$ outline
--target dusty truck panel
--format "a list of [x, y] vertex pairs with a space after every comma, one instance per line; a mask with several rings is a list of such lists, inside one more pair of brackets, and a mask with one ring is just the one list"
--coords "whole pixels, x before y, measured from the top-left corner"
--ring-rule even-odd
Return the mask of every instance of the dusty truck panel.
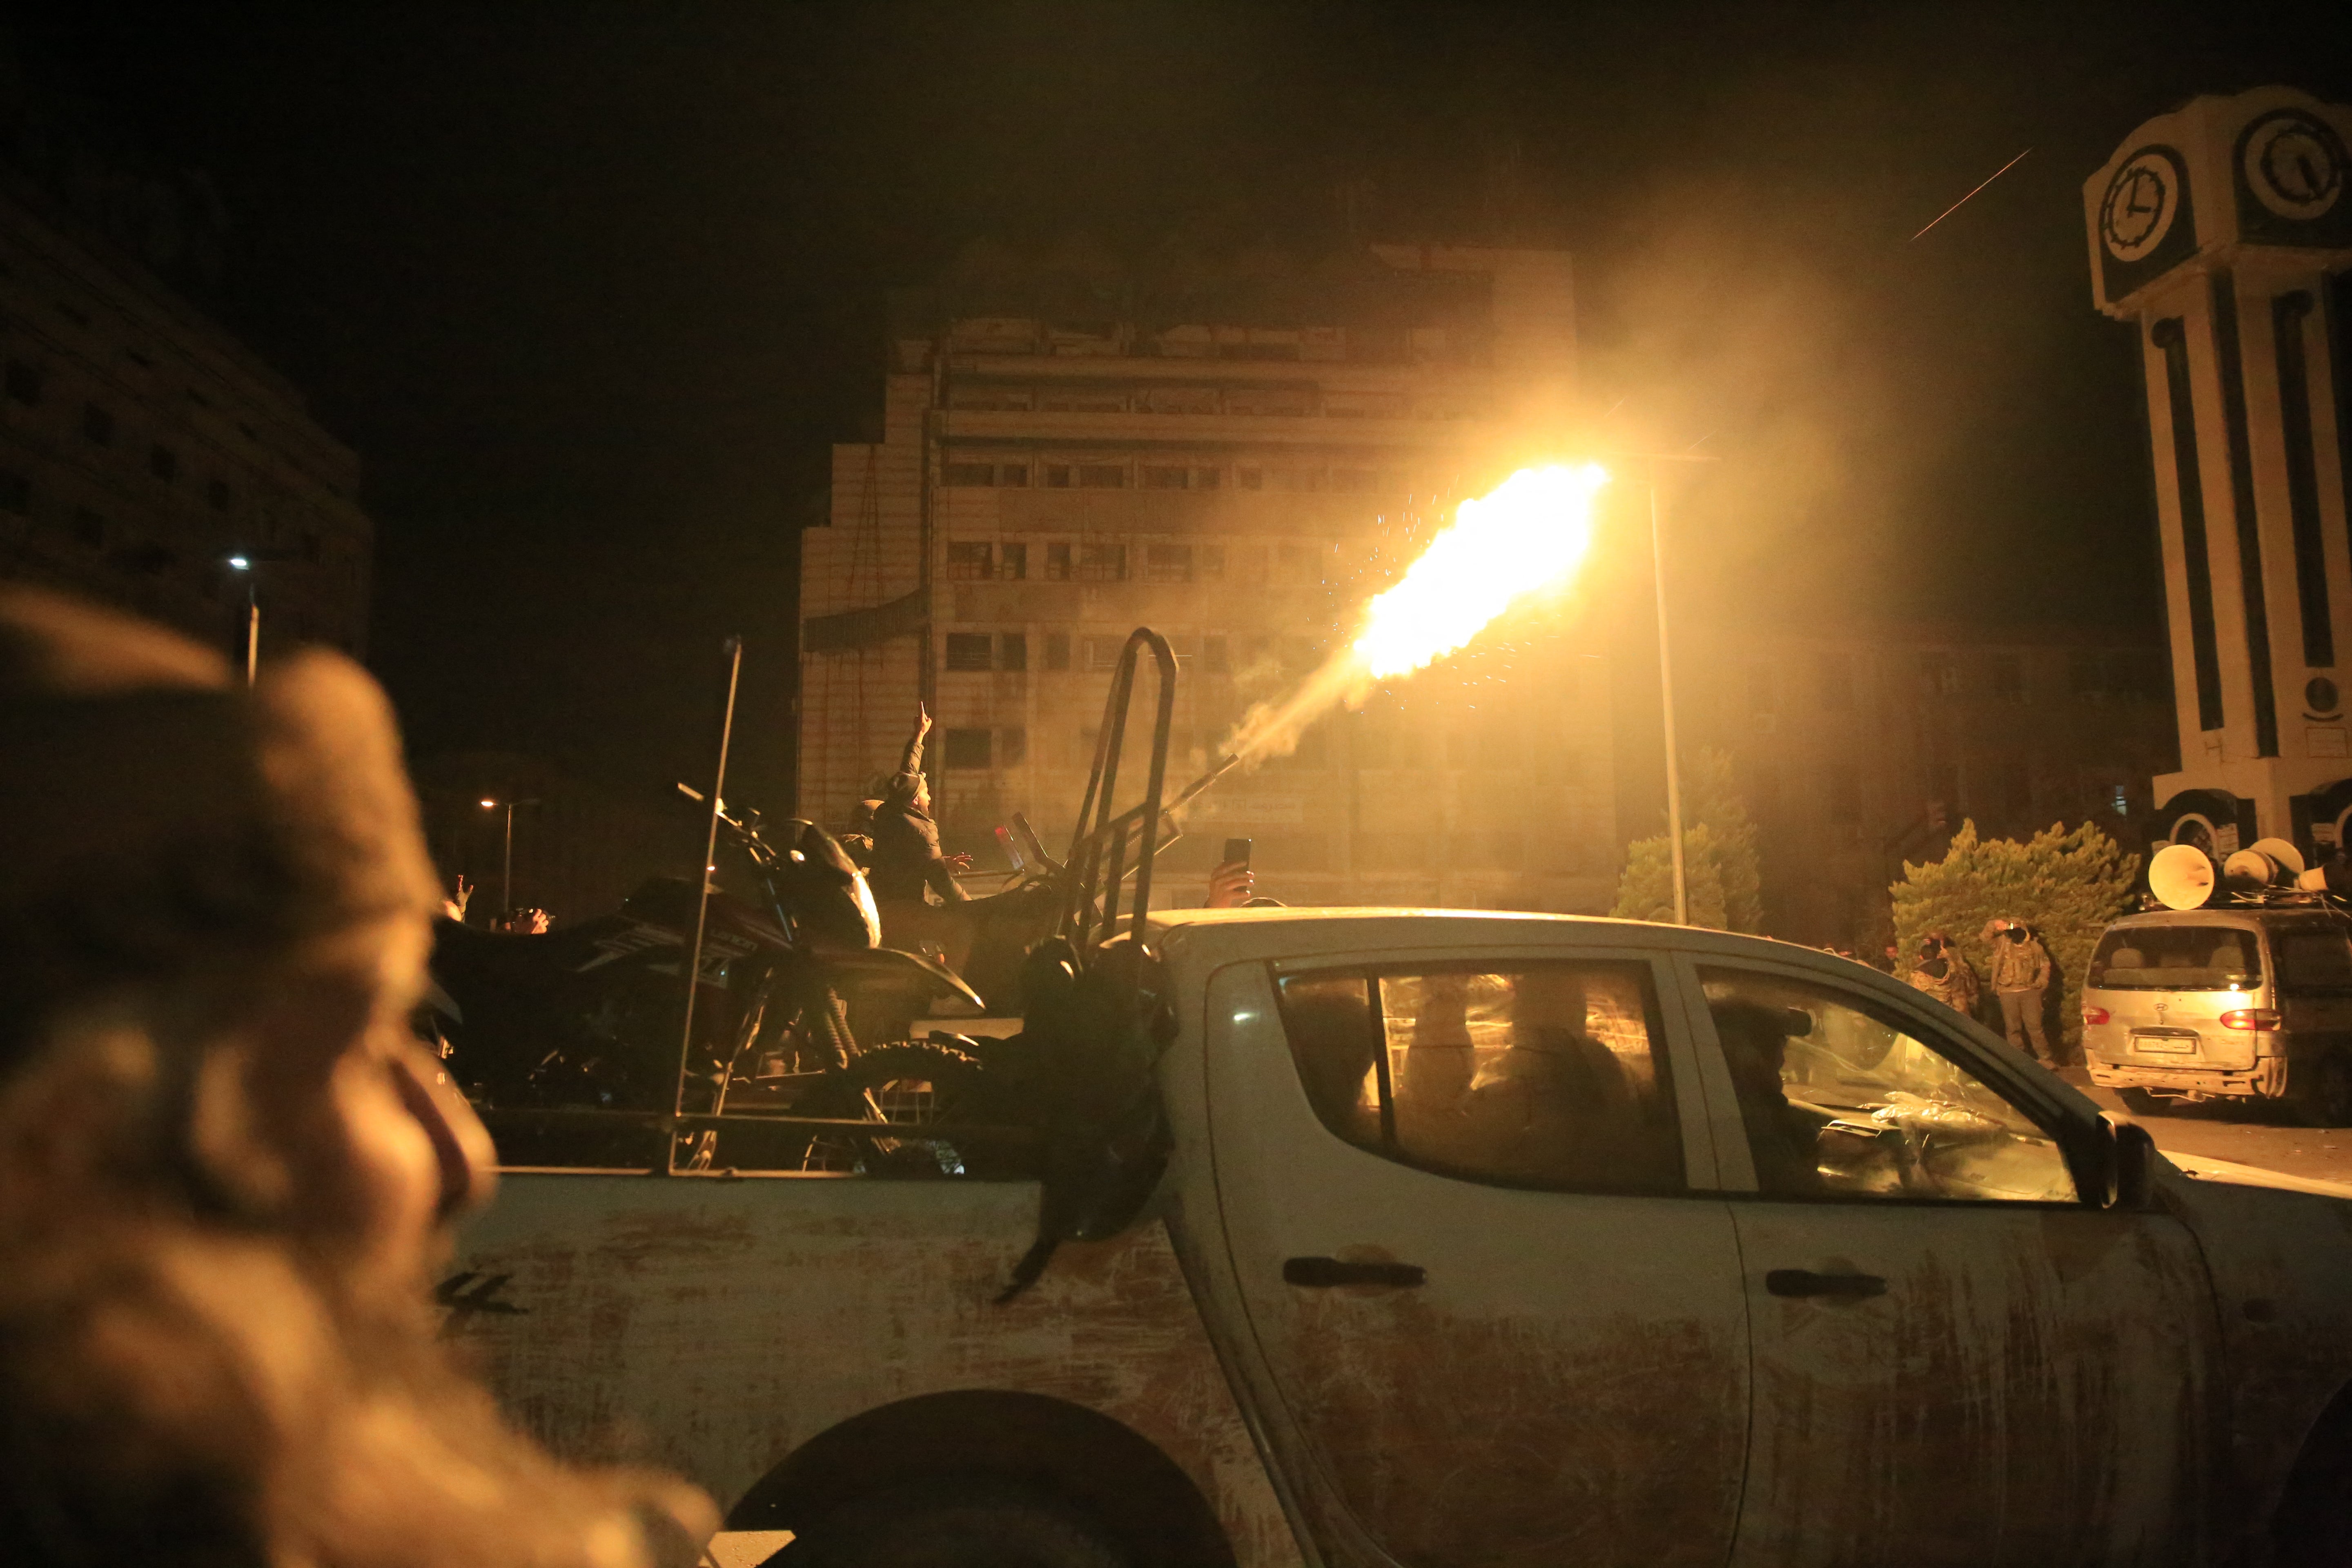
[[2227, 1438], [2233, 1486], [2229, 1500], [2242, 1520], [2266, 1518], [2315, 1421], [2339, 1391], [2352, 1385], [2352, 1193], [2336, 1186], [2332, 1195], [2315, 1190], [2334, 1184], [2269, 1178], [2253, 1186], [2242, 1178], [2268, 1173], [2244, 1173], [2231, 1183], [2168, 1173], [2159, 1195], [2193, 1232], [2208, 1263], [2225, 1369]]
[[1066, 1246], [1041, 1284], [1002, 1307], [992, 1300], [1034, 1229], [1038, 1190], [1032, 1184], [903, 1183], [814, 1177], [673, 1178], [586, 1172], [507, 1174], [497, 1202], [463, 1237], [451, 1326], [520, 1421], [561, 1454], [586, 1458], [636, 1458], [681, 1469], [730, 1506], [796, 1448], [842, 1422], [897, 1400], [952, 1390], [1011, 1390], [1062, 1399], [1120, 1420], [1174, 1460], [1213, 1506], [1242, 1565], [1295, 1563], [1300, 1559], [1161, 1228], [1149, 1223], [1109, 1243]]
[[[1521, 947], [1488, 942], [1469, 961], [1373, 950], [1335, 971], [1309, 962], [1286, 976], [1328, 998], [1363, 994], [1360, 973], [1384, 975], [1392, 1008], [1418, 997], [1423, 1016], [1394, 1024], [1393, 1058], [1408, 1111], [1433, 1105], [1415, 1075], [1444, 1074], [1444, 1111], [1419, 1119], [1424, 1131], [1465, 1141], [1443, 1175], [1351, 1146], [1317, 1123], [1265, 964], [1236, 963], [1215, 971], [1203, 1001], [1206, 1082], [1222, 1217], [1248, 1335], [1244, 1377], [1275, 1426], [1318, 1531], [1345, 1561], [1478, 1564], [1720, 1563], [1731, 1540], [1747, 1423], [1747, 1346], [1732, 1226], [1721, 1200], [1684, 1191], [1674, 1149], [1685, 1125], [1663, 1084], [1651, 1132], [1671, 1170], [1654, 1173], [1662, 1191], [1533, 1190], [1504, 1180], [1605, 1187], [1629, 1175], [1622, 1146], [1607, 1167], [1499, 1175], [1475, 1166], [1523, 1133], [1536, 1081], [1512, 1075], [1532, 1045], [1456, 992], [1528, 999], [1536, 975], [1549, 979], [1549, 1016], [1591, 1024], [1620, 996], [1635, 999], [1633, 1017], [1612, 1016], [1646, 1068], [1653, 1039], [1638, 1013], [1649, 965], [1621, 950]], [[1318, 1289], [1317, 1258], [1373, 1278]], [[1401, 1268], [1411, 1283], [1381, 1284], [1379, 1271]]]

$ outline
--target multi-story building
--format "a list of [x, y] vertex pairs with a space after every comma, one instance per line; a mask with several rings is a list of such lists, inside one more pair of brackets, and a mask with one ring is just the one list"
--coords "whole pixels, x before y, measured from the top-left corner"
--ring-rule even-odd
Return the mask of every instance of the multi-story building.
[[1678, 717], [1685, 746], [1727, 749], [1759, 831], [1768, 930], [1781, 938], [1820, 944], [1848, 942], [1874, 953], [1889, 931], [1888, 888], [1905, 862], [1938, 858], [1963, 821], [1974, 820], [1981, 837], [2026, 837], [2056, 823], [2097, 822], [2131, 851], [2141, 852], [2151, 777], [2178, 764], [2162, 648], [2084, 631], [1923, 626], [1822, 630], [1722, 630], [1688, 637], [1676, 654]]
[[[164, 621], [213, 646], [242, 655], [248, 593], [258, 593], [265, 649], [289, 641], [325, 642], [358, 655], [363, 649], [373, 551], [373, 527], [357, 504], [358, 466], [354, 454], [312, 422], [298, 392], [136, 262], [21, 181], [0, 175], [0, 576], [68, 588]], [[249, 575], [226, 564], [232, 554], [247, 560]]]
[[[1170, 637], [1180, 659], [1176, 782], [1206, 764], [1247, 706], [1288, 690], [1349, 628], [1356, 607], [1413, 556], [1462, 496], [1478, 494], [1558, 437], [1575, 373], [1570, 258], [1549, 251], [1381, 247], [1308, 268], [1256, 262], [1146, 278], [1081, 263], [1029, 268], [972, 258], [936, 287], [895, 300], [880, 439], [835, 447], [830, 516], [804, 540], [800, 769], [803, 814], [836, 824], [896, 757], [921, 702], [940, 724], [929, 762], [950, 847], [989, 853], [991, 826], [1023, 809], [1059, 852], [1083, 792], [1110, 670], [1129, 631], [1146, 624]], [[1522, 628], [1513, 655], [1473, 655], [1312, 728], [1293, 755], [1221, 783], [1202, 798], [1161, 885], [1173, 901], [1199, 896], [1200, 877], [1225, 837], [1249, 837], [1264, 889], [1291, 903], [1402, 901], [1591, 910], [1607, 905], [1616, 857], [1606, 671], [1570, 629]]]

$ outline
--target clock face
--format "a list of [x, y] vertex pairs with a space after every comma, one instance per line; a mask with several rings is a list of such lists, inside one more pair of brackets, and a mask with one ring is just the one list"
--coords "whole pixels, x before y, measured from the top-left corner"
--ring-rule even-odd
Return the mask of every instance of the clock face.
[[2174, 164], [2161, 154], [2152, 151], [2137, 154], [2116, 173], [2103, 200], [2100, 216], [2101, 238], [2108, 253], [2120, 262], [2135, 262], [2147, 256], [2168, 235], [2179, 212], [2181, 195]]
[[2247, 186], [2263, 205], [2280, 217], [2300, 222], [2313, 221], [2332, 210], [2343, 196], [2347, 172], [2346, 148], [2331, 126], [2298, 110], [2283, 110], [2263, 118], [2249, 131], [2243, 143], [2243, 174]]

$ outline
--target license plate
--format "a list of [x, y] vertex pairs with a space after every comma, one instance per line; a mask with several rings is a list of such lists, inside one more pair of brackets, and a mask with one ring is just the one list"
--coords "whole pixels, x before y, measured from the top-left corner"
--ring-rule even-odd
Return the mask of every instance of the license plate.
[[2191, 1054], [2196, 1051], [2198, 1043], [2194, 1037], [2143, 1034], [2137, 1033], [2132, 1036], [2132, 1047], [2137, 1051], [2150, 1053]]

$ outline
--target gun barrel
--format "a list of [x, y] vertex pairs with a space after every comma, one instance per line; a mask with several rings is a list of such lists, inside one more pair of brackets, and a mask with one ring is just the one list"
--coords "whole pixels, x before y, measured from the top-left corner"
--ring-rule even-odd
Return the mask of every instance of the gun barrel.
[[1239, 765], [1242, 759], [1236, 754], [1226, 756], [1213, 767], [1186, 786], [1171, 805], [1171, 811], [1179, 808], [1196, 796], [1224, 774]]

